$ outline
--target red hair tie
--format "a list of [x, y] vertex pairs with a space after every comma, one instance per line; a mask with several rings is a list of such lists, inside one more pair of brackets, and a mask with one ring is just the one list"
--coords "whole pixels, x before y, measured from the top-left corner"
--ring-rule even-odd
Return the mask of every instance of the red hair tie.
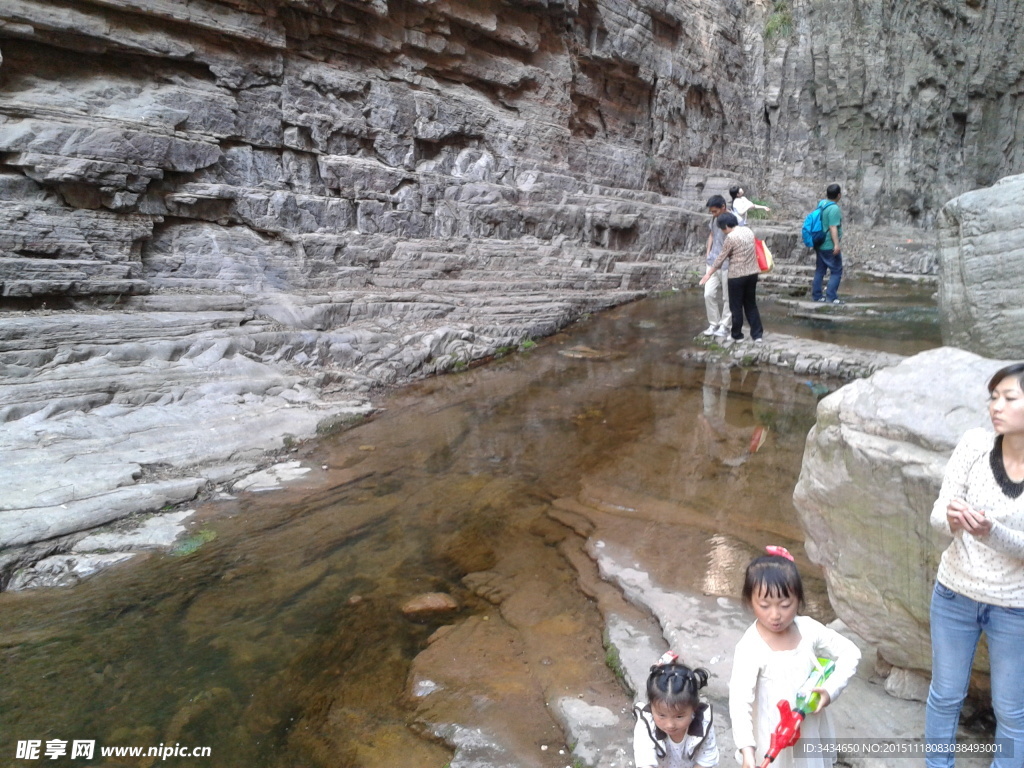
[[790, 561], [794, 561], [794, 558], [790, 552], [784, 547], [776, 545], [769, 545], [765, 547], [766, 552], [770, 555], [782, 557]]

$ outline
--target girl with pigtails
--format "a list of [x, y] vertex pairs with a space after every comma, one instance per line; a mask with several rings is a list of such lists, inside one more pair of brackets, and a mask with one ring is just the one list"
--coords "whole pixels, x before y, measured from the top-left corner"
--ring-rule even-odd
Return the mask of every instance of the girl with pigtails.
[[708, 671], [701, 668], [692, 669], [678, 662], [676, 654], [668, 651], [651, 669], [646, 685], [647, 705], [634, 707], [636, 722], [634, 733], [634, 765], [638, 768], [691, 768], [698, 766], [709, 768], [718, 764], [719, 754], [715, 735], [711, 705], [700, 698], [699, 691], [707, 685]]

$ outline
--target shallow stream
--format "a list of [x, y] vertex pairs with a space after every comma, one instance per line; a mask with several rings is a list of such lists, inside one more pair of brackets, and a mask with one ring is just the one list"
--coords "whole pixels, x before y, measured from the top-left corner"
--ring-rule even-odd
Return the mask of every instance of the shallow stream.
[[[765, 543], [784, 544], [796, 553], [808, 578], [810, 614], [831, 617], [823, 583], [806, 559], [791, 497], [821, 384], [784, 371], [693, 365], [677, 355], [703, 326], [701, 300], [692, 292], [617, 308], [517, 354], [466, 371], [413, 384], [386, 398], [382, 412], [354, 428], [301, 447], [292, 455], [314, 470], [288, 489], [206, 503], [190, 526], [207, 543], [188, 555], [152, 554], [70, 588], [0, 594], [0, 644], [5, 662], [0, 697], [0, 765], [14, 765], [17, 741], [96, 740], [95, 758], [44, 760], [47, 765], [330, 766], [445, 766], [451, 752], [411, 727], [415, 707], [406, 690], [411, 663], [439, 625], [464, 622], [490, 608], [477, 577], [520, 552], [533, 589], [561, 605], [568, 631], [551, 643], [601, 643], [603, 621], [557, 544], [572, 533], [549, 513], [553, 508], [592, 511], [602, 539], [625, 548], [664, 588], [735, 597], [745, 562]], [[906, 318], [878, 331], [845, 327], [841, 333], [784, 317], [785, 308], [765, 304], [765, 327], [907, 354], [939, 343], [927, 314], [905, 339]], [[210, 746], [211, 759], [101, 759], [98, 746]], [[449, 592], [461, 604], [458, 612], [429, 621], [407, 619], [399, 609], [409, 598], [431, 591]], [[767, 440], [755, 454], [748, 450], [755, 427], [767, 428]]]

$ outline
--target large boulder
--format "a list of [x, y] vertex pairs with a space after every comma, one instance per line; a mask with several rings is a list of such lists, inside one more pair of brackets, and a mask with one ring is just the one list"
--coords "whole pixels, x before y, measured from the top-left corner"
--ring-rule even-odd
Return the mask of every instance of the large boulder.
[[1024, 323], [1024, 305], [1020, 300], [1024, 279], [1024, 211], [1018, 203], [1024, 196], [1024, 175], [1006, 177], [988, 188], [971, 191], [952, 200], [942, 209], [940, 220], [939, 305], [944, 343], [972, 350], [990, 357], [1024, 357], [1024, 340], [1019, 333], [1009, 333], [1008, 329], [1019, 329]]
[[860, 635], [878, 648], [882, 658], [900, 668], [930, 669], [928, 621], [930, 593], [939, 558], [949, 539], [931, 529], [928, 516], [940, 489], [943, 469], [960, 436], [969, 428], [988, 425], [986, 381], [1004, 362], [992, 360], [955, 348], [945, 347], [921, 353], [846, 386], [820, 401], [816, 424], [808, 435], [801, 472], [794, 494], [794, 502], [806, 532], [808, 555], [824, 569], [831, 600], [838, 615]]

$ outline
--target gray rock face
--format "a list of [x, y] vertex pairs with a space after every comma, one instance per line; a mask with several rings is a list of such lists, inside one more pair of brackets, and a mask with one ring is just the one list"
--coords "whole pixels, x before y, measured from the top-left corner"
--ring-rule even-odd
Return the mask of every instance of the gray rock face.
[[881, 2], [840, 2], [825, 7], [810, 0], [782, 4], [756, 3], [765, 37], [763, 59], [748, 60], [746, 72], [763, 109], [755, 118], [767, 122], [768, 155], [771, 159], [764, 184], [780, 198], [806, 199], [808, 187], [820, 198], [830, 180], [843, 184], [846, 213], [867, 223], [933, 223], [941, 206], [950, 198], [1024, 170], [1024, 146], [1019, 139], [1024, 64], [1015, 42], [1024, 28], [1024, 7], [1012, 0], [957, 3], [934, 1], [897, 5]]
[[967, 349], [989, 357], [1016, 358], [1024, 356], [1024, 340], [1017, 331], [1024, 325], [1024, 305], [1020, 300], [1020, 267], [1024, 252], [1024, 212], [1019, 203], [1024, 195], [1024, 176], [1003, 178], [990, 188], [972, 191], [952, 200], [943, 208], [940, 223], [940, 262], [939, 303], [944, 343]]
[[[679, 252], [698, 253], [705, 236], [704, 186], [724, 189], [735, 177], [697, 167], [675, 138], [659, 143], [667, 186], [650, 192], [648, 155], [661, 128], [651, 119], [653, 102], [676, 103], [687, 85], [682, 77], [666, 78], [670, 45], [652, 38], [652, 11], [627, 4], [580, 9], [577, 3], [383, 2], [178, 3], [95, 0], [58, 8], [42, 0], [15, 0], [0, 7], [0, 147], [5, 159], [0, 181], [0, 446], [6, 458], [0, 477], [0, 543], [7, 569], [66, 549], [68, 535], [140, 511], [186, 501], [209, 484], [231, 481], [270, 450], [371, 409], [366, 394], [375, 387], [451, 369], [560, 328], [583, 314], [630, 300], [682, 270]], [[711, 142], [708, 124], [693, 122], [684, 142]], [[715, 13], [701, 12], [700, 25], [711, 36], [723, 27]], [[666, 9], [670, 18], [699, 6]]]
[[[705, 72], [722, 52], [687, 51], [689, 75], [672, 71], [683, 20], [694, 16], [703, 36], [714, 37], [739, 20], [735, 9], [725, 19], [696, 1], [656, 10], [621, 2], [580, 9], [575, 3], [514, 7], [496, 2], [344, 3], [276, 2], [263, 13], [225, 3], [181, 10], [177, 3], [86, 2], [60, 13], [41, 0], [19, 0], [0, 9], [4, 85], [0, 100], [0, 146], [6, 160], [2, 183], [12, 204], [0, 214], [3, 296], [136, 294], [165, 289], [254, 292], [409, 287], [425, 273], [446, 279], [436, 256], [475, 240], [506, 241], [475, 266], [519, 283], [525, 274], [581, 283], [597, 271], [602, 287], [643, 287], [664, 277], [664, 255], [699, 242], [701, 218], [682, 214], [680, 208], [700, 209], [706, 186], [723, 191], [736, 176], [697, 168], [716, 164], [711, 149], [740, 103], [705, 98], [715, 85]], [[737, 59], [742, 50], [735, 35], [720, 37], [725, 50]], [[397, 255], [403, 274], [377, 272]], [[687, 120], [678, 111], [688, 97], [699, 109]]]
[[931, 528], [928, 515], [938, 494], [946, 461], [962, 434], [970, 428], [988, 425], [986, 381], [1003, 363], [947, 346], [914, 356], [841, 388], [818, 403], [817, 422], [809, 434], [794, 501], [807, 535], [807, 553], [824, 568], [832, 604], [839, 616], [860, 635], [876, 646], [884, 659], [900, 668], [924, 670], [930, 669], [929, 601], [938, 559], [949, 541]]
[[[1004, 0], [948, 15], [936, 3], [892, 13], [879, 2], [843, 5], [827, 19], [806, 2], [792, 3], [788, 18], [759, 4], [697, 0], [533, 0], [521, 4], [487, 0], [274, 0], [258, 3], [91, 0], [56, 6], [46, 0], [12, 0], [0, 5], [0, 197], [0, 447], [10, 459], [0, 477], [0, 547], [31, 547], [142, 509], [185, 501], [209, 483], [231, 479], [261, 451], [314, 433], [318, 422], [369, 408], [364, 394], [376, 386], [443, 371], [555, 330], [583, 314], [635, 298], [700, 264], [706, 224], [705, 198], [740, 182], [779, 198], [776, 210], [803, 208], [832, 177], [846, 182], [850, 217], [928, 217], [932, 201], [1021, 168], [1020, 143], [1012, 141], [1023, 65], [1011, 56], [1024, 8]], [[793, 232], [765, 229], [778, 259], [793, 258]]]
[[99, 571], [130, 559], [135, 555], [126, 551], [115, 553], [96, 553], [61, 555], [44, 558], [36, 563], [30, 568], [15, 574], [8, 586], [8, 591], [20, 591], [34, 588], [71, 586]]
[[[5, 209], [0, 214], [3, 296], [136, 294], [168, 286], [218, 290], [335, 289], [366, 286], [400, 241], [420, 241], [413, 253], [438, 252], [437, 241], [507, 239], [506, 257], [531, 270], [538, 265], [519, 257], [518, 240], [579, 244], [606, 273], [618, 263], [648, 262], [647, 284], [662, 275], [657, 254], [671, 254], [700, 240], [695, 221], [679, 213], [739, 180], [799, 211], [832, 179], [845, 182], [851, 216], [929, 222], [943, 200], [1024, 168], [1016, 126], [1024, 64], [1009, 54], [1024, 22], [1024, 9], [1009, 0], [951, 11], [934, 2], [896, 11], [879, 2], [842, 4], [825, 16], [806, 1], [780, 7], [695, 0], [647, 3], [604, 0], [595, 3], [389, 2], [283, 0], [258, 6], [93, 0], [59, 11], [43, 0], [16, 0], [0, 9], [4, 83], [0, 103]], [[541, 268], [573, 266], [575, 253], [563, 250]]]

